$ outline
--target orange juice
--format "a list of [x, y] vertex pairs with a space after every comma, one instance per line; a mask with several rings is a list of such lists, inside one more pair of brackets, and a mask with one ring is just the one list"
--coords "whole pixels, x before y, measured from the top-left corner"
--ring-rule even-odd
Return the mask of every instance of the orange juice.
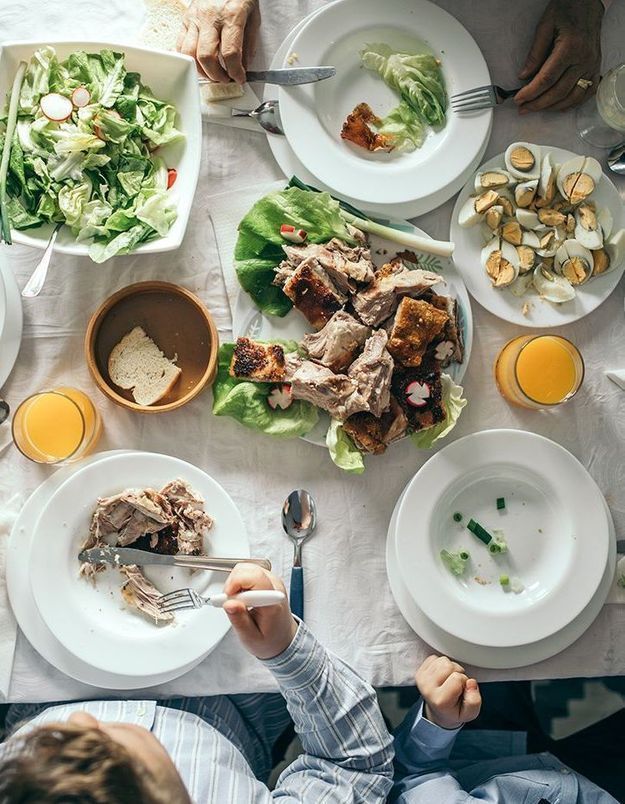
[[13, 419], [13, 437], [16, 445], [25, 456], [38, 463], [56, 463], [79, 459], [93, 448], [101, 432], [101, 426], [99, 414], [88, 397], [78, 389], [68, 388], [60, 388], [32, 395], [18, 407]]
[[524, 407], [539, 408], [560, 404], [573, 396], [581, 385], [584, 374], [584, 365], [580, 353], [572, 343], [559, 336], [544, 335], [540, 336], [520, 336], [507, 343], [500, 352], [495, 365], [495, 378], [500, 391], [507, 400]]

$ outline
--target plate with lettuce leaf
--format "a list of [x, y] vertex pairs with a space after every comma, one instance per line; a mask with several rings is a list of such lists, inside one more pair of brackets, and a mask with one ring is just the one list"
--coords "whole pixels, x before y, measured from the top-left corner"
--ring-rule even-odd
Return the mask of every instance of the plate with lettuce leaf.
[[363, 473], [365, 456], [381, 454], [392, 444], [408, 436], [418, 448], [429, 448], [452, 430], [465, 404], [460, 384], [472, 347], [472, 314], [466, 289], [443, 244], [436, 242], [407, 222], [372, 220], [326, 193], [311, 189], [294, 178], [286, 189], [271, 192], [257, 201], [241, 221], [234, 256], [235, 268], [241, 288], [234, 313], [234, 342], [221, 345], [217, 375], [213, 388], [213, 413], [232, 417], [245, 426], [275, 437], [299, 437], [328, 448], [334, 464], [351, 473]]
[[289, 46], [300, 64], [335, 64], [336, 77], [315, 85], [279, 88], [279, 97], [282, 122], [288, 142], [298, 160], [325, 186], [365, 207], [418, 203], [432, 197], [431, 209], [453, 195], [461, 186], [469, 168], [478, 164], [489, 139], [493, 110], [458, 117], [449, 109], [448, 98], [456, 92], [490, 83], [487, 65], [474, 39], [454, 17], [428, 0], [336, 0], [309, 17]]
[[0, 146], [3, 158], [0, 168], [0, 214], [3, 241], [45, 248], [55, 225], [62, 224], [55, 248], [62, 253], [88, 256], [99, 264], [118, 254], [158, 252], [178, 248], [184, 235], [198, 178], [201, 148], [200, 104], [194, 64], [189, 57], [140, 48], [94, 42], [69, 42], [47, 43], [19, 42], [4, 44], [0, 57], [0, 94], [6, 101], [0, 114]]

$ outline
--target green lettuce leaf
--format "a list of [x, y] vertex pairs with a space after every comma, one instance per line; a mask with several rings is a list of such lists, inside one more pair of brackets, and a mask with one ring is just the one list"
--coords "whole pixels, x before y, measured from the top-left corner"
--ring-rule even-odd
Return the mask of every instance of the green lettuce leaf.
[[137, 204], [135, 212], [137, 219], [148, 225], [162, 237], [164, 237], [170, 229], [177, 217], [177, 213], [175, 205], [166, 191], [150, 191], [150, 195], [146, 197], [140, 195], [137, 200]]
[[462, 396], [463, 388], [454, 382], [449, 375], [443, 373], [441, 377], [443, 397], [447, 413], [445, 420], [431, 427], [412, 434], [410, 438], [416, 447], [426, 449], [431, 448], [436, 442], [443, 438], [454, 428], [463, 409], [468, 401]]
[[33, 114], [38, 110], [40, 98], [50, 91], [50, 81], [53, 65], [58, 63], [55, 51], [52, 47], [46, 46], [35, 52], [27, 67], [21, 89], [19, 104], [20, 113]]
[[[318, 410], [313, 404], [297, 399], [285, 410], [277, 409], [272, 411], [267, 402], [267, 397], [275, 384], [267, 383], [256, 383], [231, 377], [228, 372], [234, 349], [236, 344], [228, 343], [222, 345], [219, 350], [218, 371], [213, 387], [213, 414], [220, 416], [229, 416], [248, 427], [270, 435], [286, 438], [294, 438], [305, 434], [313, 428], [318, 419]], [[280, 343], [287, 352], [298, 351], [298, 344], [293, 341], [274, 341]]]
[[7, 210], [10, 222], [12, 227], [19, 230], [40, 226], [44, 221], [42, 218], [27, 211], [19, 199], [15, 197], [7, 199]]
[[234, 255], [236, 272], [241, 285], [262, 311], [271, 315], [284, 316], [293, 306], [281, 289], [273, 285], [274, 269], [284, 257], [282, 246], [287, 243], [280, 234], [281, 224], [290, 224], [305, 230], [308, 234], [307, 243], [324, 243], [335, 237], [350, 243], [355, 242], [341, 216], [338, 202], [326, 193], [314, 193], [293, 186], [285, 190], [273, 192], [259, 200], [239, 223], [239, 234]]
[[144, 178], [144, 174], [143, 170], [139, 170], [135, 171], [119, 171], [117, 174], [117, 179], [123, 190], [129, 198], [132, 198], [138, 194], [142, 186]]
[[74, 186], [66, 185], [62, 187], [58, 194], [58, 206], [64, 217], [67, 224], [71, 227], [75, 227], [79, 222], [81, 218], [85, 207], [91, 196], [91, 186], [90, 182], [85, 182]]
[[108, 49], [104, 49], [98, 54], [88, 54], [83, 51], [78, 51], [70, 55], [67, 62], [69, 76], [79, 85], [85, 85], [91, 93], [92, 102], [97, 103], [107, 108], [112, 107], [124, 89], [124, 80], [126, 73], [124, 63], [124, 54], [114, 52]]
[[423, 144], [425, 137], [425, 127], [410, 107], [405, 101], [401, 101], [399, 105], [383, 118], [380, 125], [376, 126], [377, 132], [393, 139], [395, 151], [405, 153], [412, 152]]
[[155, 235], [154, 231], [144, 224], [140, 223], [125, 231], [123, 231], [108, 242], [102, 242], [96, 241], [89, 247], [89, 255], [94, 262], [98, 263], [102, 263], [114, 256], [121, 254], [126, 254], [133, 250], [137, 245], [149, 239]]
[[107, 109], [101, 109], [94, 115], [93, 120], [94, 125], [97, 126], [98, 135], [108, 142], [117, 143], [122, 143], [137, 128], [134, 124], [126, 120], [118, 114], [115, 110]]
[[335, 420], [331, 420], [330, 426], [327, 432], [326, 439], [326, 444], [333, 462], [340, 468], [349, 473], [354, 474], [362, 474], [365, 470], [364, 462], [362, 453], [357, 449], [352, 440], [344, 431], [340, 423]]
[[381, 43], [367, 44], [361, 53], [361, 61], [366, 68], [376, 72], [393, 89], [399, 93], [401, 97], [421, 120], [432, 126], [439, 127], [446, 123], [447, 95], [443, 76], [439, 61], [432, 54], [410, 54], [394, 51], [388, 45]]

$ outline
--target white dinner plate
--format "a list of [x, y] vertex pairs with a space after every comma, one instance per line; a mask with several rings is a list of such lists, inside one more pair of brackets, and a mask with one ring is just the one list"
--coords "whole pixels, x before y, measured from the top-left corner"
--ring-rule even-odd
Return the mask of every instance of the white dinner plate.
[[606, 600], [613, 582], [616, 560], [616, 548], [614, 527], [609, 510], [604, 500], [605, 508], [609, 523], [611, 543], [609, 559], [599, 589], [586, 608], [564, 628], [547, 639], [521, 646], [495, 647], [476, 645], [448, 634], [431, 622], [419, 608], [402, 580], [396, 546], [397, 536], [397, 513], [402, 497], [400, 496], [389, 526], [386, 545], [386, 557], [387, 575], [392, 594], [403, 617], [413, 630], [435, 650], [456, 660], [478, 667], [494, 669], [509, 669], [528, 666], [545, 660], [568, 648], [588, 630], [600, 612]]
[[[397, 515], [397, 547], [403, 581], [426, 616], [447, 633], [475, 644], [504, 647], [536, 642], [561, 630], [587, 606], [599, 587], [608, 559], [611, 539], [602, 496], [586, 469], [563, 447], [539, 435], [519, 430], [490, 430], [467, 436], [443, 448], [418, 471], [406, 490]], [[465, 527], [472, 518], [492, 533], [502, 529], [508, 544], [508, 553], [492, 557], [485, 546]], [[461, 577], [454, 576], [441, 561], [440, 551], [466, 549], [471, 555], [469, 567]], [[519, 593], [504, 591], [499, 582], [501, 574], [520, 578], [525, 588]], [[496, 499], [505, 498], [505, 510], [496, 510]], [[462, 523], [452, 521], [455, 511], [463, 515]]]
[[333, 64], [337, 66], [337, 77], [312, 85], [279, 89], [282, 122], [289, 143], [298, 158], [318, 180], [340, 194], [355, 199], [360, 206], [415, 202], [436, 194], [436, 202], [427, 206], [432, 209], [455, 193], [461, 186], [467, 166], [477, 164], [487, 144], [492, 120], [492, 109], [464, 118], [449, 112], [446, 126], [439, 132], [431, 132], [422, 147], [410, 154], [371, 154], [340, 139], [343, 120], [356, 104], [366, 99], [376, 112], [383, 114], [398, 103], [398, 96], [375, 74], [361, 68], [359, 50], [368, 42], [385, 42], [394, 47], [417, 52], [428, 50], [441, 57], [449, 95], [490, 81], [487, 66], [474, 40], [455, 18], [427, 0], [396, 0], [383, 4], [370, 0], [339, 0], [310, 17], [293, 40], [291, 47], [301, 64]]
[[[249, 294], [241, 289], [238, 295], [233, 317], [233, 335], [235, 339], [239, 337], [248, 337], [258, 340], [268, 340], [283, 339], [300, 341], [306, 333], [313, 331], [311, 326], [304, 316], [294, 308], [283, 318], [266, 315], [257, 308]], [[444, 370], [456, 383], [461, 383], [470, 359], [473, 337], [473, 321], [469, 298], [461, 276], [456, 269], [452, 260], [416, 252], [422, 267], [442, 274], [448, 285], [436, 286], [435, 291], [451, 295], [457, 299], [465, 349], [464, 359], [461, 364], [453, 363]], [[378, 266], [403, 249], [402, 247], [376, 235], [369, 235], [372, 261]], [[319, 420], [312, 430], [301, 438], [311, 443], [325, 447], [329, 417], [321, 410]], [[425, 232], [406, 221], [396, 220], [388, 221], [383, 219], [382, 223], [429, 238]]]
[[[286, 177], [296, 176], [307, 184], [328, 192], [333, 193], [354, 206], [358, 206], [358, 201], [350, 196], [337, 193], [310, 173], [294, 153], [285, 136], [268, 134], [267, 141], [277, 162]], [[428, 212], [444, 203], [449, 197], [447, 191], [443, 190], [403, 204], [387, 204], [369, 203], [361, 205], [368, 213], [393, 219], [410, 219]], [[291, 46], [296, 36], [310, 18], [316, 15], [322, 9], [317, 9], [301, 21], [287, 36], [276, 53], [271, 64], [271, 69], [290, 66], [288, 59], [292, 51]], [[463, 186], [468, 177], [472, 175], [483, 155], [487, 143], [476, 157], [474, 163], [469, 165], [458, 181], [457, 189]], [[263, 99], [268, 101], [274, 99], [276, 94], [275, 86], [266, 85]]]
[[[51, 665], [75, 680], [96, 687], [113, 690], [130, 690], [146, 688], [165, 683], [183, 674], [178, 670], [164, 674], [152, 674], [143, 678], [133, 677], [120, 672], [109, 673], [99, 670], [80, 660], [63, 647], [48, 628], [39, 614], [30, 586], [29, 569], [30, 546], [42, 510], [52, 495], [70, 475], [87, 464], [102, 460], [114, 454], [125, 454], [127, 451], [110, 451], [86, 458], [79, 466], [71, 465], [60, 468], [43, 482], [29, 497], [22, 508], [13, 526], [8, 544], [6, 570], [7, 588], [10, 604], [20, 629], [35, 650]], [[200, 660], [190, 664], [183, 672], [189, 672]]]
[[[229, 630], [229, 622], [223, 611], [209, 607], [194, 611], [178, 612], [172, 625], [156, 626], [143, 615], [125, 606], [120, 593], [123, 578], [114, 567], [100, 573], [96, 584], [79, 577], [77, 556], [98, 497], [117, 493], [127, 488], [160, 487], [177, 478], [185, 479], [206, 501], [205, 509], [215, 521], [205, 541], [205, 551], [211, 555], [249, 556], [249, 545], [241, 517], [232, 500], [218, 483], [201, 470], [179, 459], [159, 454], [129, 453], [110, 457], [84, 467], [69, 477], [51, 497], [41, 514], [30, 548], [30, 582], [35, 602], [44, 622], [65, 648], [84, 663], [109, 673], [123, 672], [140, 678], [154, 674], [183, 670], [209, 653]], [[224, 573], [192, 572], [179, 568], [145, 566], [145, 575], [164, 592], [190, 585], [203, 595], [221, 591]]]
[[2, 337], [6, 321], [7, 309], [6, 288], [2, 271], [0, 271], [0, 344], [2, 341]]
[[13, 368], [19, 352], [21, 342], [23, 319], [21, 295], [13, 273], [6, 261], [0, 255], [0, 282], [5, 298], [5, 313], [3, 325], [0, 329], [0, 389], [4, 385]]
[[[480, 225], [468, 228], [459, 227], [458, 216], [463, 204], [474, 191], [474, 175], [472, 174], [456, 200], [451, 220], [450, 238], [455, 242], [454, 260], [472, 296], [485, 308], [499, 318], [524, 327], [535, 328], [556, 327], [574, 322], [595, 310], [615, 289], [625, 270], [625, 263], [604, 276], [592, 280], [576, 290], [576, 297], [567, 303], [555, 304], [544, 300], [532, 290], [521, 297], [516, 297], [507, 288], [497, 289], [493, 287], [481, 263], [480, 252], [485, 243]], [[600, 207], [607, 207], [613, 216], [613, 232], [625, 226], [623, 205], [618, 192], [611, 180], [604, 173], [592, 197]], [[540, 145], [542, 154], [551, 153], [556, 163], [561, 163], [578, 155], [567, 150], [547, 145]], [[504, 166], [503, 153], [483, 163], [479, 170], [490, 170]], [[527, 316], [522, 313], [526, 302], [530, 302]]]

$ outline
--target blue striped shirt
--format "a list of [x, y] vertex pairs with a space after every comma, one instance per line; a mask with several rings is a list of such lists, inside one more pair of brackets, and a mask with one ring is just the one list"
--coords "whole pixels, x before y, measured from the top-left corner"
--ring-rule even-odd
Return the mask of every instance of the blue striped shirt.
[[[12, 744], [19, 747], [19, 733], [43, 724], [64, 721], [75, 711], [88, 711], [98, 720], [134, 723], [152, 731], [169, 753], [194, 802], [260, 804], [278, 799], [282, 802], [338, 802], [345, 804], [352, 802], [383, 803], [392, 785], [392, 741], [379, 710], [374, 690], [346, 665], [323, 648], [304, 624], [300, 623], [294, 640], [283, 653], [265, 663], [275, 676], [283, 695], [244, 695], [162, 701], [91, 701], [50, 707], [31, 718], [3, 747], [5, 756]], [[272, 792], [263, 781], [271, 767], [271, 745], [287, 724], [285, 702], [305, 752], [282, 772]], [[34, 714], [35, 709], [17, 705], [9, 711], [8, 722]]]

